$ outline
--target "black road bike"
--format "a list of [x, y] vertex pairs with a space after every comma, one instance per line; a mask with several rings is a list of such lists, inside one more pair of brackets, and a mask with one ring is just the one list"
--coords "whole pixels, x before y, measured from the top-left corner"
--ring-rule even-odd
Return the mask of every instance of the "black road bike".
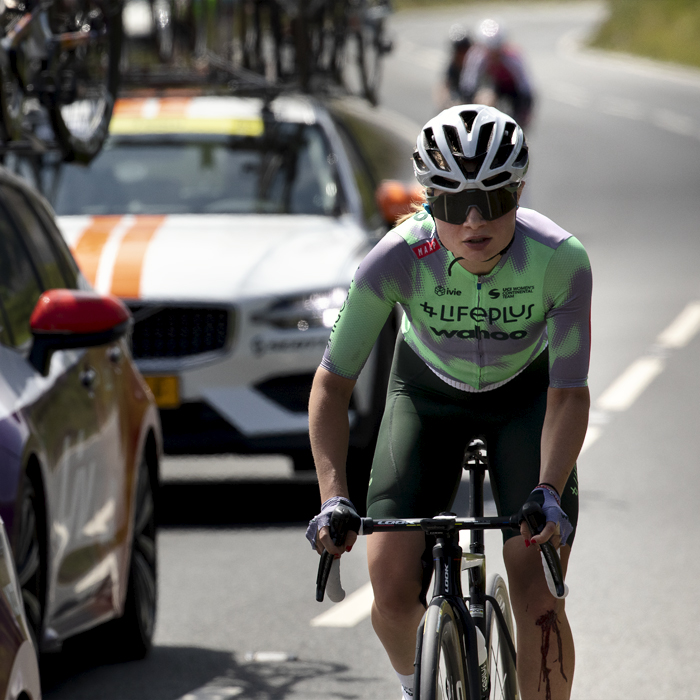
[[[343, 543], [349, 529], [365, 535], [375, 532], [400, 532], [421, 530], [433, 538], [433, 593], [418, 629], [415, 662], [415, 700], [515, 700], [519, 697], [512, 615], [506, 583], [497, 573], [486, 578], [484, 529], [519, 529], [519, 516], [484, 517], [483, 483], [488, 461], [484, 441], [474, 440], [466, 450], [464, 468], [471, 472], [469, 482], [469, 516], [461, 519], [452, 513], [445, 513], [432, 518], [384, 520], [357, 517], [346, 506], [337, 506], [331, 518], [331, 535], [337, 544]], [[549, 542], [540, 546], [557, 594], [563, 598], [565, 590], [561, 565], [557, 552]], [[316, 598], [322, 602], [334, 559], [325, 551], [319, 564]], [[538, 505], [528, 503], [523, 513], [532, 532], [540, 533], [546, 520]], [[458, 540], [460, 530], [471, 530], [469, 552], [463, 552]], [[468, 571], [468, 597], [463, 595], [461, 576], [463, 568]], [[341, 589], [332, 592], [329, 585], [329, 598], [339, 601], [344, 594]], [[485, 644], [486, 658], [479, 663], [480, 637]], [[339, 579], [333, 584], [339, 586]]]
[[118, 86], [122, 33], [122, 2], [118, 0], [4, 0], [0, 20], [0, 137], [3, 153], [10, 151], [38, 151], [59, 149], [64, 159], [87, 162], [98, 153], [107, 134]]

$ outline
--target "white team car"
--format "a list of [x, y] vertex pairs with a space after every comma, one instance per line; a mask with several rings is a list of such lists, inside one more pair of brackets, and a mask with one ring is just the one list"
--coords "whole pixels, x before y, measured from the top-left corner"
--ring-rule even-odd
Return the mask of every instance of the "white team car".
[[[256, 97], [173, 97], [120, 99], [115, 108], [109, 140], [89, 167], [63, 166], [50, 195], [64, 236], [86, 276], [98, 291], [120, 296], [134, 313], [133, 353], [160, 406], [166, 453], [284, 453], [293, 456], [296, 469], [310, 468], [307, 403], [312, 379], [353, 275], [362, 258], [388, 228], [375, 198], [376, 181], [346, 123], [327, 109], [304, 97], [283, 96], [267, 101]], [[357, 454], [371, 444], [381, 414], [396, 325], [389, 323], [357, 384], [351, 408], [352, 446]]]

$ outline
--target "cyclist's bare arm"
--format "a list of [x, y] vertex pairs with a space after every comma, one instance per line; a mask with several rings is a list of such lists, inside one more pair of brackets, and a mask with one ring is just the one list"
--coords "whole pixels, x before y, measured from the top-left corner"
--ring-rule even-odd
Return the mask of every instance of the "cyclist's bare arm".
[[[547, 407], [541, 441], [542, 455], [541, 459], [540, 482], [551, 484], [561, 495], [580, 451], [586, 434], [590, 404], [590, 395], [587, 386], [576, 388], [548, 388]], [[543, 531], [532, 539], [538, 544], [547, 541], [555, 534], [555, 524], [549, 521]], [[526, 538], [529, 532], [524, 523], [520, 530]]]
[[[309, 403], [309, 426], [311, 445], [318, 478], [322, 503], [334, 496], [348, 497], [346, 470], [349, 436], [348, 410], [351, 397], [356, 381], [339, 376], [320, 367], [316, 373], [312, 387]], [[327, 528], [322, 528], [319, 537], [319, 541], [323, 548], [334, 554], [340, 554], [356, 540], [355, 532], [349, 532], [344, 548], [338, 548], [332, 541]]]

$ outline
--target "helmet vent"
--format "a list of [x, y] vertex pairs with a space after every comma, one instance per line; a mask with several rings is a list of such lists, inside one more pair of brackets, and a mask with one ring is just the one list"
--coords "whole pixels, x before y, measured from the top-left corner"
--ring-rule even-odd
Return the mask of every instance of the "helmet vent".
[[485, 154], [472, 158], [457, 157], [456, 159], [461, 171], [467, 180], [472, 180], [476, 179], [480, 171], [486, 156]]
[[460, 113], [460, 116], [464, 123], [467, 133], [471, 133], [474, 122], [477, 116], [478, 112], [473, 110], [469, 110]]
[[418, 152], [414, 152], [412, 156], [416, 166], [420, 172], [424, 172], [428, 171], [428, 168]]
[[425, 149], [427, 154], [435, 166], [440, 170], [447, 172], [449, 172], [450, 169], [443, 155], [439, 149], [432, 128], [426, 128], [423, 132]]
[[520, 168], [524, 167], [528, 161], [528, 154], [529, 150], [527, 145], [524, 143], [518, 155], [513, 164], [513, 167]]
[[505, 165], [512, 154], [514, 149], [513, 138], [514, 140], [516, 125], [512, 122], [507, 122], [504, 127], [504, 131], [501, 143], [495, 155], [491, 164], [491, 169], [497, 169]]
[[434, 185], [435, 186], [441, 189], [453, 190], [458, 188], [461, 184], [457, 182], [440, 176], [434, 176], [431, 178]]
[[453, 155], [462, 155], [462, 149], [457, 130], [454, 126], [448, 125], [444, 125], [443, 130], [447, 142]]
[[477, 156], [482, 154], [485, 155], [490, 147], [494, 132], [494, 122], [490, 122], [483, 125], [479, 131], [476, 148], [475, 152]]
[[494, 187], [500, 184], [510, 181], [511, 177], [509, 173], [505, 172], [502, 172], [490, 178], [483, 180], [483, 185], [488, 188]]

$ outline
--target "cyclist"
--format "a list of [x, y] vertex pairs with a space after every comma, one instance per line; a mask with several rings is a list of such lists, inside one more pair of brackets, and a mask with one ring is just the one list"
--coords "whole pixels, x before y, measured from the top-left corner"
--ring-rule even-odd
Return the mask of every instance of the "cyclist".
[[[522, 129], [506, 114], [484, 105], [462, 105], [446, 109], [423, 126], [413, 157], [416, 178], [426, 189], [427, 205], [388, 233], [367, 256], [357, 271], [314, 380], [310, 400], [310, 435], [323, 504], [321, 513], [312, 520], [306, 535], [317, 548], [339, 555], [346, 550], [333, 544], [326, 525], [337, 502], [349, 502], [345, 469], [348, 440], [348, 406], [355, 382], [385, 321], [397, 303], [404, 311], [367, 495], [367, 515], [376, 518], [425, 517], [449, 510], [458, 487], [465, 444], [475, 435], [485, 436], [489, 449], [492, 487], [499, 514], [515, 513], [528, 499], [541, 502], [548, 523], [542, 533], [534, 537], [523, 523], [520, 535], [504, 534], [504, 554], [517, 629], [518, 673], [522, 698], [568, 698], [574, 669], [573, 640], [562, 602], [549, 594], [537, 545], [548, 540], [561, 548], [562, 565], [566, 569], [578, 513], [576, 461], [585, 435], [590, 402], [587, 384], [590, 338], [591, 273], [587, 254], [579, 241], [542, 214], [517, 206], [530, 158]], [[420, 532], [369, 537], [368, 560], [374, 595], [372, 622], [409, 699], [412, 693], [415, 633], [424, 610], [422, 602], [424, 538]], [[349, 533], [346, 549], [352, 546], [356, 535]]]
[[466, 56], [472, 45], [472, 42], [465, 27], [460, 24], [453, 24], [449, 30], [450, 54], [449, 62], [444, 75], [444, 81], [436, 92], [435, 101], [442, 109], [462, 102], [459, 91], [460, 79]]
[[466, 102], [484, 102], [495, 105], [505, 102], [509, 105], [508, 112], [512, 115], [522, 128], [526, 128], [530, 121], [533, 104], [533, 91], [522, 55], [515, 47], [506, 41], [506, 32], [502, 24], [492, 19], [485, 19], [480, 23], [474, 45], [466, 56], [460, 78], [459, 87], [461, 98]]

